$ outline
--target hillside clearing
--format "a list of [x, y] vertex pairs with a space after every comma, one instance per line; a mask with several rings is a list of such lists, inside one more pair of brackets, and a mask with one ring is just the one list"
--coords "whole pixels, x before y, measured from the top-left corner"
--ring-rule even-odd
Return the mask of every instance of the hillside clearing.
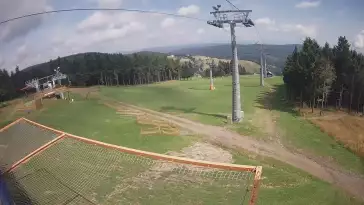
[[[194, 137], [180, 137], [176, 136], [172, 137], [160, 137], [144, 138], [139, 135], [140, 128], [135, 124], [135, 120], [131, 117], [123, 117], [116, 113], [114, 109], [109, 108], [101, 104], [98, 100], [92, 99], [86, 100], [82, 97], [72, 96], [75, 100], [73, 104], [65, 101], [55, 101], [51, 104], [48, 104], [45, 109], [34, 112], [26, 116], [38, 122], [79, 135], [90, 138], [119, 145], [126, 146], [163, 153], [167, 153], [192, 157], [202, 157], [208, 160], [222, 160], [227, 162], [231, 160], [235, 163], [240, 164], [262, 165], [264, 167], [262, 183], [259, 192], [259, 197], [258, 204], [328, 204], [335, 204], [339, 205], [344, 204], [362, 204], [340, 190], [328, 184], [297, 169], [282, 163], [251, 153], [247, 153], [241, 150], [239, 152], [224, 148], [219, 148], [215, 145], [211, 145], [207, 142], [201, 142], [201, 139]], [[152, 194], [155, 196], [167, 196], [171, 194], [179, 200], [185, 198], [192, 200], [195, 196], [192, 192], [187, 192], [182, 196], [175, 195], [172, 189], [167, 195], [166, 190], [156, 188]], [[220, 190], [214, 194], [210, 194], [209, 197], [199, 197], [198, 201], [202, 204], [207, 204], [216, 203], [226, 192]], [[122, 197], [121, 190], [119, 184], [120, 179], [116, 179], [108, 187], [104, 187], [102, 194], [110, 190], [110, 194], [117, 194]], [[201, 149], [208, 150], [214, 149], [217, 153], [221, 153], [221, 156], [202, 156], [198, 153]], [[157, 198], [149, 199], [135, 197], [135, 200], [144, 200], [150, 204], [160, 204]], [[237, 203], [241, 202], [241, 197], [236, 197], [232, 203]], [[141, 188], [148, 193], [151, 191]], [[157, 194], [162, 190], [164, 194]], [[214, 190], [207, 190], [209, 193]], [[127, 195], [131, 197], [135, 195]], [[179, 201], [183, 203], [187, 201]]]
[[[277, 77], [266, 80], [267, 86], [263, 88], [259, 86], [259, 78], [254, 76], [245, 76], [240, 79], [242, 98], [242, 106], [244, 111], [245, 117], [244, 121], [240, 124], [231, 126], [226, 124], [227, 118], [231, 111], [231, 78], [218, 78], [214, 80], [216, 91], [209, 91], [208, 88], [209, 83], [207, 79], [203, 79], [188, 81], [176, 81], [166, 84], [155, 84], [143, 86], [114, 88], [116, 87], [102, 87], [100, 92], [104, 95], [124, 102], [151, 109], [172, 114], [211, 125], [225, 126], [242, 134], [256, 137], [262, 140], [273, 140], [302, 153], [312, 156], [317, 156], [318, 160], [322, 160], [339, 164], [346, 169], [359, 173], [364, 173], [364, 167], [362, 159], [344, 147], [334, 139], [309, 122], [303, 119], [296, 114], [289, 105], [284, 102], [284, 90], [281, 78]], [[266, 131], [265, 127], [272, 125], [254, 124], [257, 119], [257, 110], [263, 109], [266, 114], [268, 113], [272, 115], [276, 122], [272, 122], [276, 126], [272, 137], [272, 132]], [[262, 121], [272, 121], [268, 118]], [[265, 103], [270, 101], [269, 106]]]
[[[239, 60], [239, 64], [245, 68], [248, 74], [260, 73], [260, 65], [254, 62], [245, 60]], [[207, 61], [208, 59], [212, 59], [217, 65], [219, 61], [226, 62], [230, 62], [230, 60], [217, 58], [212, 58], [204, 56], [191, 56], [197, 60], [201, 60], [203, 63], [203, 68], [204, 70], [209, 69], [209, 66]], [[190, 59], [186, 58], [181, 58], [181, 63], [192, 61]]]
[[349, 114], [345, 112], [339, 111], [324, 111], [322, 115], [320, 115], [320, 110], [315, 110], [314, 113], [311, 113], [311, 109], [307, 111], [301, 109], [301, 113], [305, 113], [304, 117], [313, 123], [320, 127], [321, 130], [327, 133], [343, 144], [346, 147], [359, 155], [364, 157], [364, 118], [353, 114]]

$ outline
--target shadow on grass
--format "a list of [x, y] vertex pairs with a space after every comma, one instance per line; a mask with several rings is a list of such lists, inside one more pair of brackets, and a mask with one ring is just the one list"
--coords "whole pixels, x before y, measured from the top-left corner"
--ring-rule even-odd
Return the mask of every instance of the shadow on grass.
[[294, 110], [294, 104], [288, 101], [286, 97], [286, 94], [285, 85], [281, 84], [283, 85], [274, 85], [272, 88], [273, 91], [270, 91], [262, 92], [255, 101], [255, 102], [259, 104], [255, 106], [262, 109], [275, 110], [282, 112], [286, 112], [291, 114], [295, 116], [299, 116], [298, 112]]
[[222, 114], [206, 113], [196, 111], [196, 108], [177, 108], [173, 106], [163, 106], [165, 107], [161, 107], [160, 111], [163, 112], [171, 112], [176, 111], [184, 113], [197, 114], [207, 116], [213, 117], [217, 118], [226, 119], [227, 116]]
[[[285, 85], [281, 84], [283, 85], [275, 85], [272, 87], [272, 91], [268, 91], [264, 92], [261, 93], [256, 100], [257, 105], [255, 106], [262, 109], [273, 110], [281, 112], [285, 112], [291, 114], [291, 115], [296, 117], [301, 116], [298, 111], [294, 110], [295, 106], [294, 103], [289, 102], [286, 97], [286, 94]], [[331, 145], [333, 150], [334, 149], [336, 148], [333, 146], [340, 146], [340, 147], [345, 149], [359, 157], [360, 163], [362, 167], [360, 171], [364, 174], [364, 157], [359, 155], [344, 144], [335, 138], [334, 136], [330, 135], [331, 137], [335, 139], [336, 143], [333, 145]], [[314, 123], [310, 121], [308, 122], [312, 123], [316, 128], [321, 129], [319, 126]]]
[[209, 87], [203, 88], [190, 87], [187, 89], [192, 90], [196, 90], [205, 91], [209, 91]]
[[[259, 85], [245, 85], [242, 87], [249, 88], [257, 88], [262, 86]], [[232, 85], [223, 85], [227, 87], [232, 87]]]

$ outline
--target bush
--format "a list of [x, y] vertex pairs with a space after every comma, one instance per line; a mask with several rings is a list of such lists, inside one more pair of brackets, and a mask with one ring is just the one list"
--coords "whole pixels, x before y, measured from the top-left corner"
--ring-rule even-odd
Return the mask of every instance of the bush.
[[9, 105], [9, 103], [5, 102], [0, 102], [0, 108], [3, 108]]

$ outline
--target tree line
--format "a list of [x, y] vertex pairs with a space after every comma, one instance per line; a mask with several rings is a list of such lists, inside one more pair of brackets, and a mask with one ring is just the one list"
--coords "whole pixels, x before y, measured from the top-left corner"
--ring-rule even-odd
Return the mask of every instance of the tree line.
[[[181, 62], [180, 58], [173, 58], [169, 57], [165, 54], [148, 52], [125, 55], [119, 53], [115, 54], [99, 53], [84, 53], [56, 59], [21, 70], [17, 66], [15, 71], [9, 72], [5, 69], [0, 69], [0, 101], [5, 101], [17, 97], [23, 93], [18, 90], [25, 86], [25, 82], [34, 78], [40, 78], [54, 74], [54, 70], [59, 67], [61, 72], [68, 75], [68, 79], [62, 81], [63, 84], [75, 86], [91, 86], [95, 85], [118, 86], [122, 86], [146, 84], [171, 80], [178, 80], [189, 79], [194, 76], [209, 77], [209, 71], [204, 69], [204, 62], [200, 59], [190, 57], [189, 61]], [[214, 77], [230, 75], [231, 71], [230, 62], [219, 61], [210, 63]], [[239, 66], [240, 74], [246, 74], [245, 68]]]
[[301, 108], [305, 104], [312, 108], [312, 113], [315, 108], [325, 108], [332, 105], [338, 109], [347, 108], [350, 113], [354, 110], [358, 112], [363, 111], [364, 99], [364, 58], [363, 54], [352, 49], [346, 37], [340, 36], [336, 45], [332, 47], [327, 43], [322, 47], [318, 44], [316, 40], [309, 38], [305, 39], [301, 49], [295, 48], [292, 54], [287, 57], [283, 73], [283, 77], [289, 99], [300, 102]]

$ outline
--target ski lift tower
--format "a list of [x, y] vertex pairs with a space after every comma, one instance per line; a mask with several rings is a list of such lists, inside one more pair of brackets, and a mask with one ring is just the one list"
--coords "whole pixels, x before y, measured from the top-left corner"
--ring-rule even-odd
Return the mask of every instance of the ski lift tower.
[[[54, 89], [55, 85], [55, 81], [57, 81], [57, 82], [61, 87], [61, 80], [63, 79], [67, 79], [67, 75], [64, 74], [60, 72], [60, 67], [56, 67], [58, 68], [54, 69], [55, 73], [52, 77], [51, 80], [52, 78], [53, 86]], [[61, 99], [64, 99], [64, 95], [63, 92], [60, 92]]]
[[229, 24], [230, 26], [231, 35], [232, 55], [232, 82], [233, 86], [232, 108], [233, 106], [232, 115], [232, 122], [240, 122], [242, 119], [244, 114], [241, 110], [240, 88], [238, 64], [237, 48], [236, 43], [235, 26], [251, 27], [255, 25], [249, 17], [249, 15], [253, 10], [238, 10], [240, 9], [232, 10], [220, 10], [221, 5], [217, 5], [212, 7], [214, 11], [210, 12], [215, 18], [215, 20], [209, 21], [206, 23], [208, 24], [222, 29], [224, 24]]
[[61, 85], [61, 81], [62, 79], [66, 79], [67, 77], [68, 76], [60, 72], [60, 67], [56, 67], [58, 68], [54, 69], [55, 73], [52, 77], [53, 87], [55, 87], [55, 82], [56, 80], [58, 84]]
[[40, 89], [39, 80], [36, 78], [25, 82], [26, 87], [33, 88], [35, 88], [37, 93], [41, 90]]

